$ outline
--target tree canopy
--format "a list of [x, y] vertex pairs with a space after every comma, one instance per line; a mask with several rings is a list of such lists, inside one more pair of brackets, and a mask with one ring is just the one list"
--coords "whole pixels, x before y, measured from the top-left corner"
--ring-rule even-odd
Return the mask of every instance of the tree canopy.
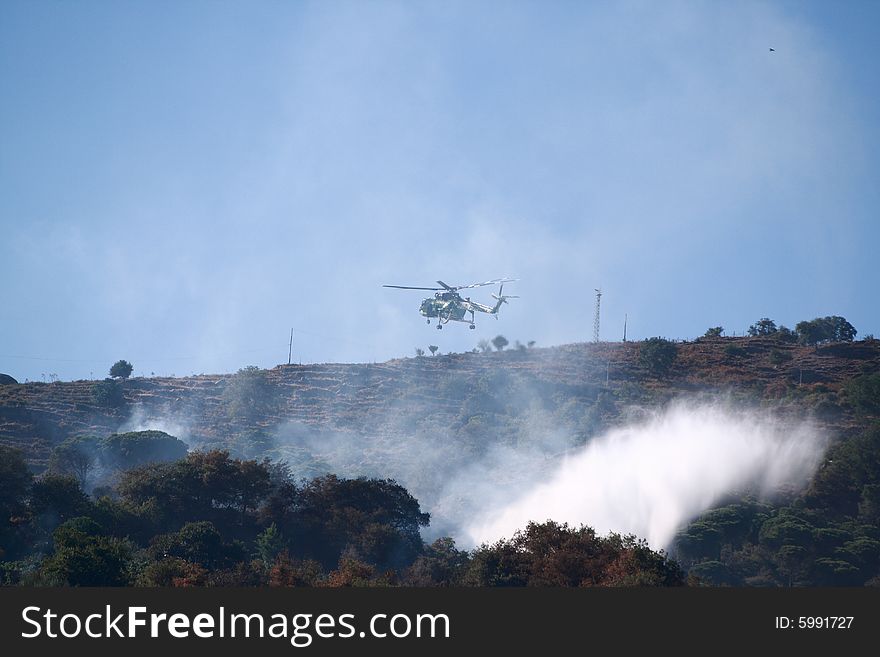
[[498, 335], [490, 342], [495, 346], [496, 350], [501, 351], [510, 343], [503, 335]]
[[660, 337], [653, 337], [643, 341], [640, 345], [639, 352], [639, 361], [641, 365], [649, 370], [652, 374], [659, 375], [666, 373], [669, 370], [677, 355], [678, 350], [677, 345], [673, 342]]
[[112, 378], [125, 379], [129, 378], [133, 370], [132, 364], [125, 360], [119, 360], [111, 366], [109, 373]]
[[771, 335], [777, 332], [777, 327], [774, 321], [766, 317], [761, 319], [749, 327], [748, 331], [748, 335], [754, 337]]
[[838, 316], [828, 316], [807, 321], [799, 322], [795, 328], [800, 344], [815, 345], [828, 342], [852, 342], [857, 334], [856, 330], [845, 318]]

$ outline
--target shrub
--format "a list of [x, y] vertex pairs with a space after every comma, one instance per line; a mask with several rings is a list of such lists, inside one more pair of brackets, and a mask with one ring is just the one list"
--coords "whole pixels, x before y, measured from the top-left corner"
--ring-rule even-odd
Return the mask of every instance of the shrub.
[[880, 373], [869, 375], [861, 376], [849, 381], [844, 388], [844, 393], [847, 400], [855, 409], [863, 413], [876, 414], [880, 414]]
[[769, 359], [772, 364], [776, 365], [780, 365], [787, 362], [791, 361], [793, 357], [790, 353], [784, 351], [778, 350], [773, 350], [770, 354]]
[[91, 388], [91, 395], [94, 403], [100, 407], [107, 408], [117, 408], [123, 405], [125, 401], [122, 388], [117, 381], [108, 378], [103, 381], [93, 384]]
[[640, 346], [639, 355], [639, 360], [640, 364], [648, 369], [653, 374], [662, 374], [668, 371], [675, 359], [678, 351], [677, 345], [673, 342], [660, 337], [653, 337], [643, 341]]
[[260, 419], [272, 412], [277, 401], [273, 387], [268, 379], [267, 372], [255, 366], [249, 366], [239, 370], [228, 382], [222, 396], [227, 405], [227, 411], [230, 417], [239, 417], [245, 419]]

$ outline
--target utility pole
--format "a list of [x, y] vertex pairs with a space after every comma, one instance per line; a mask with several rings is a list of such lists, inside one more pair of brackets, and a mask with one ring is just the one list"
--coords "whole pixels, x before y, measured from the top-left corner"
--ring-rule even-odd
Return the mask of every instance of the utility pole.
[[288, 365], [292, 364], [291, 363], [292, 351], [292, 346], [294, 334], [294, 330], [292, 327], [291, 329], [289, 346], [289, 350]]
[[593, 342], [599, 342], [600, 320], [600, 301], [602, 293], [600, 289], [595, 289], [596, 295], [595, 312], [594, 319]]
[[626, 343], [627, 339], [626, 340], [627, 322], [627, 315], [625, 314], [624, 328], [623, 333], [623, 342]]

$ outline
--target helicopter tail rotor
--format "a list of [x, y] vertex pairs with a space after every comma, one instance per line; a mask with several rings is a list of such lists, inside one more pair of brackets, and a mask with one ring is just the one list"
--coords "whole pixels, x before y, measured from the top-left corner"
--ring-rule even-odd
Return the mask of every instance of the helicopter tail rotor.
[[502, 304], [508, 303], [507, 299], [514, 298], [521, 298], [516, 295], [503, 295], [503, 281], [497, 295], [493, 293], [491, 296], [496, 300], [496, 303], [492, 310], [492, 314], [495, 314], [497, 320], [497, 314]]

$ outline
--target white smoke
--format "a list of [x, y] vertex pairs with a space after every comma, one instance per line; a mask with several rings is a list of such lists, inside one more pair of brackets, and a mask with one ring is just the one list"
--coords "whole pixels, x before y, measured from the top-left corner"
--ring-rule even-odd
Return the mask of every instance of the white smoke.
[[190, 426], [189, 421], [171, 412], [169, 407], [166, 403], [159, 409], [149, 411], [140, 405], [134, 406], [127, 420], [119, 426], [116, 432], [121, 433], [153, 430], [164, 432], [181, 440], [191, 447]]
[[464, 540], [476, 544], [508, 537], [531, 521], [549, 520], [588, 525], [600, 532], [631, 533], [646, 539], [654, 549], [667, 548], [678, 529], [729, 494], [748, 488], [764, 494], [783, 486], [801, 486], [814, 471], [827, 443], [820, 432], [808, 424], [789, 426], [756, 412], [737, 412], [714, 405], [676, 404], [639, 424], [613, 429], [565, 457], [551, 476], [507, 504], [488, 507], [465, 527]]

